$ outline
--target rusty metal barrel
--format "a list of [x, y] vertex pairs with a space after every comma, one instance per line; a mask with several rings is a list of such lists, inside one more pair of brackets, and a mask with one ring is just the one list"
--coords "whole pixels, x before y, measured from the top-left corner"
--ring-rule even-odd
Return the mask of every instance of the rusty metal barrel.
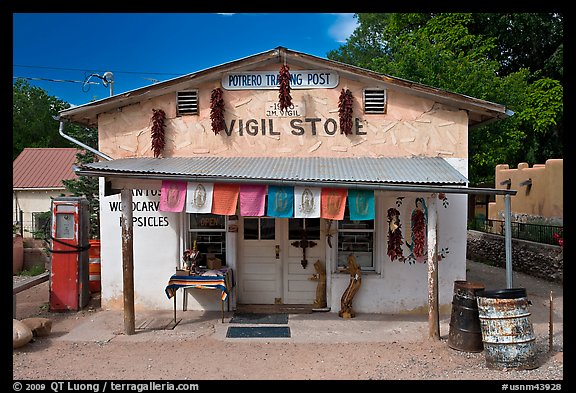
[[455, 281], [449, 334], [448, 339], [448, 346], [459, 351], [472, 352], [481, 352], [483, 348], [482, 334], [480, 324], [476, 295], [477, 292], [485, 289], [484, 285], [480, 283], [465, 281]]
[[500, 289], [502, 290], [478, 291], [477, 296], [477, 302], [487, 368], [501, 370], [507, 369], [524, 370], [538, 368], [535, 344], [535, 338], [532, 323], [530, 318], [531, 314], [528, 308], [530, 304], [525, 288]]

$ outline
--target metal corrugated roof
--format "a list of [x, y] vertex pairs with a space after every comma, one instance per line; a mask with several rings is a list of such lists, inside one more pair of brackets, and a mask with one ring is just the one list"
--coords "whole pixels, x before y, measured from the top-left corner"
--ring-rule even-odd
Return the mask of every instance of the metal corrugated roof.
[[62, 181], [78, 178], [72, 168], [76, 161], [76, 154], [78, 150], [75, 148], [24, 148], [23, 150], [13, 162], [13, 188], [64, 188]]
[[186, 179], [200, 179], [205, 178], [215, 182], [220, 178], [228, 180], [233, 179], [247, 179], [285, 181], [303, 181], [373, 183], [445, 184], [458, 185], [466, 185], [469, 181], [445, 160], [440, 157], [335, 158], [317, 157], [170, 157], [166, 158], [129, 158], [86, 164], [81, 167], [81, 171], [95, 172], [102, 176], [129, 176], [134, 175], [161, 178], [162, 176]]

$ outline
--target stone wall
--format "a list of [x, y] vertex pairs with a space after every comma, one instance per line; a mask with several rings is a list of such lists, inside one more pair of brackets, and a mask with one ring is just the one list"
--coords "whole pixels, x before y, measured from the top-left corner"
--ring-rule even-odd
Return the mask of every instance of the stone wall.
[[[512, 239], [512, 261], [513, 271], [519, 272], [550, 281], [563, 284], [563, 248], [559, 246], [542, 244], [523, 240]], [[490, 234], [472, 230], [468, 230], [467, 245], [467, 259], [488, 264], [494, 266], [505, 268], [506, 263], [505, 242], [504, 236]]]

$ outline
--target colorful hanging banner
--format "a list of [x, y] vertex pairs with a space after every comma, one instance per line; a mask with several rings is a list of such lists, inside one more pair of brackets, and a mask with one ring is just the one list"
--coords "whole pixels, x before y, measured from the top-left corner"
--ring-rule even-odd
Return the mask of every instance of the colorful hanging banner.
[[213, 192], [212, 213], [222, 215], [235, 215], [236, 213], [237, 202], [239, 194], [240, 186], [236, 184], [215, 183], [214, 186]]
[[321, 203], [320, 199], [321, 193], [321, 188], [294, 186], [294, 218], [320, 218], [320, 209]]
[[215, 184], [209, 183], [187, 182], [186, 207], [186, 213], [211, 213], [212, 209], [213, 189]]
[[347, 189], [341, 188], [321, 188], [321, 218], [337, 220], [342, 220], [344, 216], [346, 199], [347, 197]]
[[294, 187], [288, 186], [268, 186], [268, 199], [267, 216], [282, 218], [292, 218], [294, 215]]
[[186, 196], [186, 182], [163, 180], [161, 186], [161, 194], [159, 208], [160, 211], [169, 212], [183, 212]]
[[374, 207], [374, 190], [368, 190], [348, 189], [348, 199], [350, 215], [350, 220], [373, 220], [375, 216]]
[[263, 216], [265, 211], [266, 191], [266, 185], [240, 185], [240, 214], [246, 217]]

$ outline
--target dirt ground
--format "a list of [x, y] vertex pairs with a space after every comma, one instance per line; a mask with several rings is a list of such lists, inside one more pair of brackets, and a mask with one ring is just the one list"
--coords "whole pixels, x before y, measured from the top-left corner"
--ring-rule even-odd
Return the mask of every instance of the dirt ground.
[[[532, 305], [530, 310], [536, 341], [538, 367], [532, 370], [495, 370], [487, 368], [484, 352], [465, 352], [452, 349], [447, 345], [450, 315], [441, 315], [441, 340], [429, 339], [427, 316], [407, 316], [361, 315], [345, 321], [334, 313], [315, 313], [307, 315], [290, 315], [290, 325], [294, 333], [293, 338], [253, 339], [227, 339], [224, 332], [231, 313], [226, 314], [226, 323], [221, 322], [219, 313], [187, 313], [181, 323], [172, 330], [153, 330], [128, 336], [123, 334], [123, 313], [101, 310], [96, 296], [87, 308], [78, 312], [56, 313], [48, 311], [49, 291], [47, 282], [17, 294], [17, 320], [38, 315], [53, 319], [51, 336], [38, 338], [23, 347], [13, 350], [13, 380], [185, 380], [189, 381], [264, 380], [268, 381], [285, 380], [504, 380], [563, 381], [563, 286], [514, 272], [514, 287], [525, 287]], [[504, 270], [468, 261], [468, 281], [484, 282], [486, 289], [505, 288]], [[549, 352], [550, 324], [550, 291], [553, 291], [553, 348]]]

